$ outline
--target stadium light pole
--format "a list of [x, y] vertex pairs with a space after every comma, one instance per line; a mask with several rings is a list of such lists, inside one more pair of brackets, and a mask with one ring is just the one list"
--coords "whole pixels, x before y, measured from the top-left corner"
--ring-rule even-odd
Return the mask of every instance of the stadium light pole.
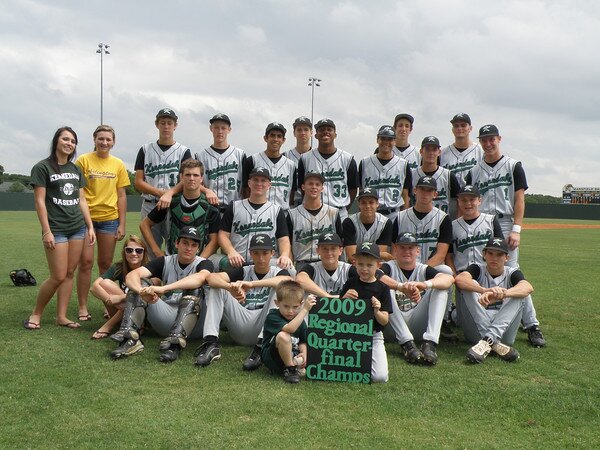
[[[309, 77], [308, 82], [309, 80], [308, 86], [312, 87], [311, 88], [311, 122], [314, 126], [314, 97], [315, 87], [320, 87], [320, 83], [322, 80], [315, 77]], [[313, 145], [313, 138], [311, 134], [311, 149]]]
[[100, 54], [101, 61], [100, 68], [100, 113], [101, 117], [100, 124], [101, 126], [103, 123], [103, 54], [111, 54], [108, 50], [109, 46], [108, 44], [100, 43], [99, 42], [97, 51], [95, 52]]

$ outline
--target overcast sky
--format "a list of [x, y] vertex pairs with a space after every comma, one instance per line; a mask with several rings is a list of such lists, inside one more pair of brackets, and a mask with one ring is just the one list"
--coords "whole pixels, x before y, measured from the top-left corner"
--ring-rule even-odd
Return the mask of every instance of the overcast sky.
[[[131, 171], [140, 145], [157, 138], [153, 117], [161, 107], [172, 107], [180, 117], [176, 139], [196, 151], [212, 143], [207, 121], [215, 112], [226, 112], [234, 123], [230, 142], [251, 154], [264, 150], [263, 132], [268, 122], [280, 121], [290, 128], [295, 116], [310, 115], [310, 75], [324, 80], [315, 92], [315, 120], [328, 116], [338, 124], [337, 146], [354, 154], [357, 160], [373, 152], [378, 126], [391, 123], [398, 112], [410, 112], [416, 119], [410, 142], [418, 146], [425, 135], [437, 135], [444, 146], [452, 142], [450, 119], [457, 112], [467, 112], [473, 119], [473, 138], [482, 124], [495, 123], [501, 131], [503, 152], [523, 162], [531, 192], [560, 196], [563, 185], [600, 186], [600, 61], [597, 45], [600, 40], [600, 3], [595, 1], [372, 1], [226, 1], [69, 1], [3, 0], [0, 6], [0, 85], [3, 93], [0, 109], [0, 161], [6, 172], [28, 174], [34, 163], [48, 155], [50, 139], [58, 126], [70, 125], [79, 133], [79, 154], [92, 150], [92, 133], [100, 120], [100, 55], [95, 53], [99, 42], [110, 44], [110, 55], [104, 56], [104, 122], [115, 127], [118, 141], [112, 153], [124, 160]], [[284, 148], [293, 148], [294, 139], [290, 132]]]

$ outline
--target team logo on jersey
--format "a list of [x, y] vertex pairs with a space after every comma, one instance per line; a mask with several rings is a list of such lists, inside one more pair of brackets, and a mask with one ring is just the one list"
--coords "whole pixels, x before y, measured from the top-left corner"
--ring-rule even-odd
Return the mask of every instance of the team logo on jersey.
[[289, 178], [289, 174], [287, 175], [278, 175], [272, 176], [271, 180], [272, 186], [290, 186]]
[[482, 196], [488, 191], [501, 186], [512, 186], [512, 177], [511, 173], [507, 173], [504, 175], [499, 175], [490, 179], [486, 181], [482, 181], [477, 183], [476, 184]]
[[153, 178], [160, 174], [179, 173], [179, 160], [166, 163], [160, 164], [156, 164], [149, 163], [145, 164], [144, 169], [144, 176], [148, 177]]
[[416, 237], [418, 242], [421, 243], [434, 243], [438, 242], [439, 236], [439, 231], [437, 230], [427, 230], [420, 233], [416, 233]]
[[[374, 189], [379, 189], [391, 187], [398, 188], [402, 183], [399, 176], [388, 176], [390, 177], [385, 177], [377, 179], [374, 179], [370, 177], [365, 178], [365, 186]], [[365, 192], [368, 190], [365, 188]]]
[[[321, 226], [320, 228], [316, 228], [309, 230], [294, 230], [294, 238], [296, 242], [306, 245], [312, 242], [317, 240], [322, 234], [325, 234], [324, 240], [332, 240], [333, 236], [332, 232], [333, 230], [333, 225], [329, 224], [331, 225], [325, 226]], [[329, 235], [329, 238], [325, 237]]]
[[464, 172], [469, 170], [477, 164], [477, 160], [474, 158], [469, 159], [471, 160], [466, 160], [458, 162], [454, 164], [447, 164], [442, 167], [444, 167], [449, 170], [455, 173], [458, 172]]
[[66, 183], [63, 187], [63, 193], [68, 196], [72, 195], [74, 191], [74, 185], [70, 183]]
[[246, 236], [252, 233], [274, 231], [274, 226], [273, 222], [270, 218], [266, 220], [261, 220], [254, 222], [243, 224], [239, 221], [233, 223], [232, 231], [241, 236]]
[[239, 166], [237, 161], [233, 161], [217, 167], [213, 169], [206, 169], [206, 175], [209, 180], [215, 180], [222, 176], [226, 174], [233, 173], [237, 174], [239, 170]]
[[483, 233], [479, 231], [475, 234], [462, 239], [456, 239], [456, 247], [458, 252], [463, 253], [470, 248], [481, 246], [485, 245], [492, 236], [492, 230], [488, 230]]
[[341, 168], [337, 170], [333, 169], [321, 173], [327, 182], [337, 181], [341, 181], [345, 180], [345, 174], [344, 169]]

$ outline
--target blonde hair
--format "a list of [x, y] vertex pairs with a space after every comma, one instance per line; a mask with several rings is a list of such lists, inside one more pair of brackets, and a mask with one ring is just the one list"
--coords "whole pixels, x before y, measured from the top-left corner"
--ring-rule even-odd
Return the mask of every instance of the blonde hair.
[[132, 269], [130, 268], [126, 258], [126, 253], [125, 248], [127, 247], [128, 243], [132, 242], [138, 245], [144, 249], [141, 262], [141, 266], [146, 264], [149, 260], [146, 243], [142, 239], [136, 235], [131, 234], [125, 241], [122, 248], [121, 255], [122, 259], [119, 263], [118, 275], [122, 274], [124, 278]]
[[115, 132], [113, 128], [111, 126], [107, 125], [99, 125], [95, 130], [93, 133], [93, 138], [95, 139], [96, 138], [98, 133], [101, 132], [109, 132], [112, 134], [113, 140], [114, 142], [116, 139]]
[[277, 301], [281, 301], [285, 299], [288, 299], [294, 302], [302, 302], [305, 292], [299, 283], [293, 280], [287, 280], [280, 282], [276, 289], [276, 295]]

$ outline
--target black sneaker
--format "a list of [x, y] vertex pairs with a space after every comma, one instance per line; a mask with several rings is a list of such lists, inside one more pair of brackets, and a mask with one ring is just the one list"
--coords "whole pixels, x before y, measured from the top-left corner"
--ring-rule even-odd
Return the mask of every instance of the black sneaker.
[[452, 328], [451, 323], [452, 322], [448, 321], [444, 320], [443, 322], [442, 320], [442, 325], [440, 331], [440, 338], [443, 340], [447, 342], [455, 343], [459, 341], [458, 337]]
[[261, 352], [261, 347], [255, 345], [250, 355], [246, 359], [243, 364], [243, 371], [253, 371], [257, 369], [262, 365]]
[[416, 346], [412, 340], [400, 345], [403, 350], [403, 354], [405, 359], [408, 363], [415, 364], [422, 360], [423, 360], [424, 356], [422, 352]]
[[436, 344], [433, 342], [428, 340], [424, 340], [421, 346], [421, 351], [423, 355], [423, 362], [428, 365], [436, 365], [438, 358], [436, 351]]
[[118, 359], [122, 357], [127, 357], [137, 353], [143, 351], [144, 346], [141, 340], [127, 339], [116, 349], [112, 351], [110, 355], [112, 359]]
[[528, 334], [528, 339], [531, 345], [538, 348], [546, 346], [546, 342], [539, 325], [535, 325], [530, 327], [526, 330]]
[[194, 364], [201, 367], [206, 367], [213, 361], [221, 358], [220, 346], [218, 342], [214, 341], [204, 341], [201, 345], [196, 351], [195, 355], [197, 357]]
[[283, 372], [284, 381], [288, 382], [289, 383], [296, 384], [300, 382], [300, 376], [298, 372], [297, 366], [289, 366], [291, 367], [286, 367]]
[[180, 345], [176, 344], [171, 344], [169, 348], [164, 350], [161, 349], [159, 358], [161, 362], [163, 362], [167, 363], [175, 361], [178, 357], [180, 353], [181, 349]]

